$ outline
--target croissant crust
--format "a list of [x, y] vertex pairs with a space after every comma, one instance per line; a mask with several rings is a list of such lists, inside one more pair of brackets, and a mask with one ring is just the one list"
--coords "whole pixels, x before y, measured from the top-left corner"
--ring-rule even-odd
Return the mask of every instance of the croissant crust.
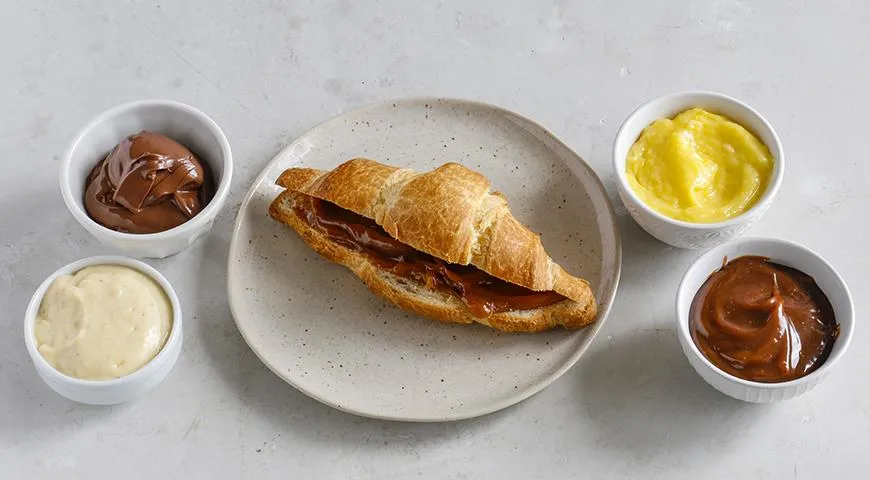
[[[503, 195], [491, 190], [491, 183], [482, 175], [455, 163], [447, 163], [430, 172], [421, 173], [382, 164], [372, 160], [358, 158], [345, 162], [329, 172], [307, 168], [291, 168], [282, 173], [276, 183], [287, 190], [273, 202], [270, 213], [278, 220], [292, 225], [313, 248], [310, 238], [318, 232], [303, 233], [300, 229], [308, 230], [288, 210], [289, 206], [306, 195], [330, 202], [373, 220], [394, 238], [416, 249], [452, 263], [474, 266], [500, 279], [537, 291], [554, 291], [570, 299], [572, 316], [571, 325], [580, 326], [593, 322], [596, 312], [594, 297], [587, 281], [570, 275], [548, 256], [538, 236], [514, 218]], [[346, 261], [331, 258], [315, 247], [323, 256], [352, 268]], [[546, 324], [565, 324], [557, 319], [548, 318]], [[552, 308], [566, 301], [539, 310], [549, 310], [552, 317]], [[378, 292], [397, 303], [395, 299]]]

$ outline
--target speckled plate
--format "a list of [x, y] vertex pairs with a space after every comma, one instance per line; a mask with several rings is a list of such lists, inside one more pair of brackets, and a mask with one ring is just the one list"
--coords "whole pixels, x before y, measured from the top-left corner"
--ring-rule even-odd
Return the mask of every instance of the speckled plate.
[[[611, 205], [598, 177], [578, 155], [535, 122], [499, 107], [465, 100], [418, 98], [378, 104], [351, 111], [315, 127], [277, 154], [256, 180], [242, 203], [235, 226], [228, 259], [228, 290], [230, 305], [239, 330], [256, 355], [279, 377], [319, 401], [347, 412], [370, 417], [411, 421], [443, 421], [475, 417], [510, 406], [545, 388], [580, 359], [605, 321], [617, 288], [621, 258], [619, 238]], [[357, 155], [423, 172], [451, 160], [482, 172], [508, 197], [513, 214], [541, 236], [549, 254], [569, 271], [590, 281], [599, 302], [599, 322], [581, 331], [558, 330], [537, 334], [504, 334], [482, 326], [448, 325], [410, 314], [377, 297], [349, 270], [324, 260], [301, 241], [293, 230], [270, 219], [266, 210], [279, 191], [272, 183], [284, 169], [295, 166], [329, 169]]]

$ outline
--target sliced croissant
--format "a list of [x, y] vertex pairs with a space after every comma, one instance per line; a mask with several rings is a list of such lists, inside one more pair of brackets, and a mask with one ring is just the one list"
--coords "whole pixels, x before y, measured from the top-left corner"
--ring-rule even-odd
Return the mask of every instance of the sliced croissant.
[[[538, 236], [514, 218], [503, 195], [492, 191], [490, 182], [482, 175], [455, 163], [448, 163], [430, 172], [419, 174], [412, 171], [358, 158], [345, 162], [329, 172], [306, 168], [291, 168], [282, 173], [276, 183], [286, 189], [270, 206], [270, 216], [294, 228], [311, 247], [330, 260], [350, 268], [376, 293], [402, 307], [428, 317], [447, 322], [464, 323], [478, 322], [505, 331], [541, 331], [557, 326], [580, 328], [594, 321], [596, 313], [595, 301], [588, 282], [567, 273], [547, 255]], [[475, 317], [457, 295], [428, 287], [380, 268], [364, 254], [333, 242], [327, 234], [305, 221], [293, 208], [306, 205], [313, 198], [323, 200], [373, 220], [395, 239], [420, 251], [454, 264], [472, 265], [497, 278], [538, 292], [553, 291], [567, 298], [554, 304], [529, 310], [517, 310], [494, 313], [484, 318]]]

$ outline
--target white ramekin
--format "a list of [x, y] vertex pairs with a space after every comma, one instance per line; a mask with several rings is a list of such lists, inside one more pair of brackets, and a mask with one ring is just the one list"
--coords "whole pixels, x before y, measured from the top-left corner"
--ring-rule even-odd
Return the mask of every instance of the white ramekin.
[[[111, 405], [129, 401], [141, 396], [162, 382], [177, 361], [183, 343], [182, 324], [182, 312], [178, 296], [166, 278], [149, 265], [131, 258], [118, 256], [95, 256], [73, 262], [57, 270], [40, 285], [32, 297], [25, 314], [24, 333], [26, 347], [39, 375], [47, 385], [59, 394], [71, 400], [81, 403], [95, 405]], [[110, 380], [84, 380], [71, 377], [58, 371], [48, 363], [38, 351], [34, 330], [37, 315], [44, 296], [50, 285], [61, 275], [72, 274], [91, 265], [120, 265], [130, 267], [140, 271], [154, 279], [165, 291], [171, 303], [173, 316], [171, 330], [165, 345], [155, 358], [138, 370], [122, 377]]]
[[[704, 254], [689, 267], [679, 286], [676, 301], [677, 331], [684, 352], [693, 368], [712, 386], [721, 392], [740, 400], [756, 403], [765, 403], [793, 398], [807, 392], [821, 382], [841, 359], [848, 347], [854, 334], [854, 308], [851, 295], [845, 282], [833, 267], [815, 252], [796, 243], [772, 238], [744, 238], [714, 248]], [[795, 268], [813, 277], [832, 304], [840, 330], [830, 355], [818, 369], [799, 379], [777, 383], [763, 383], [744, 380], [729, 374], [714, 366], [697, 347], [691, 336], [689, 325], [689, 312], [695, 294], [711, 274], [722, 266], [723, 258], [732, 259], [748, 255], [766, 256], [777, 263]]]
[[[147, 100], [123, 104], [104, 112], [88, 123], [77, 135], [63, 157], [60, 169], [60, 186], [63, 199], [74, 218], [102, 244], [132, 256], [162, 258], [182, 251], [211, 229], [216, 216], [224, 204], [230, 188], [233, 166], [232, 154], [228, 140], [217, 124], [201, 111], [182, 103], [168, 100]], [[216, 188], [214, 197], [198, 215], [181, 225], [166, 231], [152, 234], [135, 234], [118, 232], [100, 225], [89, 217], [84, 206], [84, 191], [86, 179], [92, 169], [116, 145], [126, 137], [144, 130], [164, 134], [187, 147], [207, 162], [211, 170]]]
[[[782, 145], [772, 126], [754, 109], [740, 101], [722, 94], [707, 92], [683, 92], [663, 96], [642, 105], [626, 118], [616, 136], [613, 148], [613, 165], [618, 181], [618, 192], [629, 213], [640, 226], [657, 239], [676, 247], [700, 249], [713, 247], [743, 234], [768, 210], [782, 183], [784, 172], [784, 158]], [[774, 169], [764, 194], [754, 206], [739, 216], [725, 221], [713, 223], [693, 223], [673, 219], [654, 210], [642, 202], [627, 181], [625, 167], [628, 151], [646, 127], [658, 119], [670, 118], [695, 106], [725, 116], [738, 123], [757, 136], [769, 149], [774, 159]]]

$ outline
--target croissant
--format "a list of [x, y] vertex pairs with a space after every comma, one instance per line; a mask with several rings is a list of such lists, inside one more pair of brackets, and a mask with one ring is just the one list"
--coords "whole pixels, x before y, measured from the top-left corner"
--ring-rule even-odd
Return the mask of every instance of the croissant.
[[427, 317], [449, 323], [477, 323], [508, 332], [535, 332], [557, 327], [582, 328], [596, 320], [596, 303], [588, 282], [567, 273], [547, 255], [538, 236], [514, 218], [502, 193], [492, 191], [490, 182], [482, 175], [453, 162], [423, 174], [359, 158], [347, 161], [330, 171], [294, 167], [283, 172], [275, 183], [285, 189], [270, 205], [270, 217], [293, 228], [310, 247], [331, 261], [344, 265], [362, 279], [372, 291], [401, 307]]

